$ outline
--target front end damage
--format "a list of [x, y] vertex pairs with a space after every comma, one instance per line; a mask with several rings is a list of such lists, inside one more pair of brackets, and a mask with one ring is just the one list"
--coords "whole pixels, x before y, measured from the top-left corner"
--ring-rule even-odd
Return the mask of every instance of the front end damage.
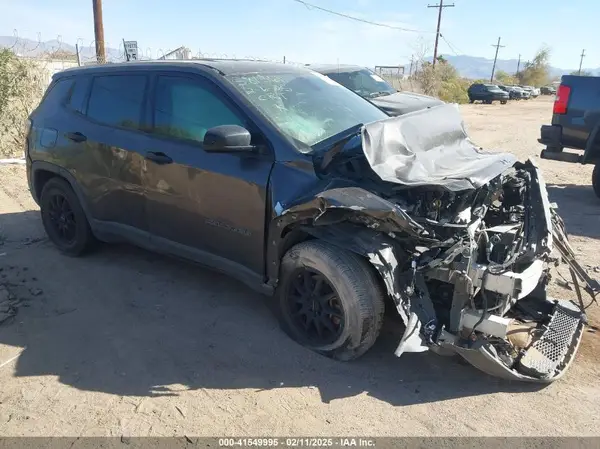
[[[550, 382], [561, 377], [573, 359], [582, 337], [585, 321], [582, 290], [594, 298], [600, 287], [576, 262], [561, 219], [549, 202], [543, 178], [533, 161], [518, 162], [508, 153], [484, 153], [469, 141], [456, 107], [445, 105], [364, 126], [358, 148], [317, 155], [315, 159], [323, 184], [312, 193], [282, 209], [273, 226], [280, 235], [293, 228], [364, 255], [378, 271], [406, 326], [395, 355], [430, 350], [441, 353], [456, 353], [484, 372], [507, 379], [537, 382]], [[550, 279], [550, 268], [562, 261], [568, 264], [578, 296], [578, 303], [548, 297], [546, 289]]]

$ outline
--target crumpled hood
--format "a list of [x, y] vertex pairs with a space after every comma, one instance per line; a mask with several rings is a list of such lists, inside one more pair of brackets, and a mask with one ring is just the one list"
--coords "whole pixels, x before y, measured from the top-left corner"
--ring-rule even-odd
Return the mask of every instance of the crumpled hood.
[[444, 104], [442, 101], [433, 97], [410, 92], [398, 92], [393, 94], [372, 99], [371, 102], [392, 116], [396, 116], [439, 105]]
[[491, 153], [482, 151], [468, 137], [457, 104], [443, 104], [431, 108], [367, 124], [362, 129], [362, 148], [371, 168], [384, 181], [410, 186], [420, 186], [435, 185], [444, 187], [452, 191], [476, 189], [484, 185], [514, 165], [518, 158], [509, 153]]

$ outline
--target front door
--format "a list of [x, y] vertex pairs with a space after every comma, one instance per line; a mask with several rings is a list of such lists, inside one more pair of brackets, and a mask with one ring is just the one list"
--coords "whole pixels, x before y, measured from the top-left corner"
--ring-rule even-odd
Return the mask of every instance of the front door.
[[159, 75], [155, 80], [153, 90], [154, 94], [153, 131], [155, 138], [143, 166], [143, 181], [146, 189], [148, 223], [155, 242], [170, 247], [165, 249], [193, 259], [208, 259], [208, 264], [226, 268], [239, 267], [259, 275], [264, 272], [263, 260], [266, 211], [267, 185], [273, 162], [272, 155], [208, 153], [204, 151], [202, 144], [205, 132], [213, 126], [232, 124], [243, 126], [252, 131], [252, 127], [238, 109], [217, 86], [200, 76]]

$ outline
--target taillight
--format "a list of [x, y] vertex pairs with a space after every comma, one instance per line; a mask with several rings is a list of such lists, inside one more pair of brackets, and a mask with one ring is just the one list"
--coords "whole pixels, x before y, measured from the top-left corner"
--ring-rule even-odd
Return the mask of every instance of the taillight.
[[555, 100], [553, 110], [553, 114], [566, 114], [568, 102], [571, 90], [572, 89], [568, 86], [561, 84], [558, 89]]

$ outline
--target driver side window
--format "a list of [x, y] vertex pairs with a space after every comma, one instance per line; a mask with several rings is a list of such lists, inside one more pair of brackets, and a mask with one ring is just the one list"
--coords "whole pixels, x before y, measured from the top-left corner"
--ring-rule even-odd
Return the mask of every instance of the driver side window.
[[154, 114], [154, 133], [167, 137], [189, 140], [202, 143], [207, 130], [213, 127], [221, 125], [236, 125], [245, 126], [244, 122], [234, 110], [224, 102], [224, 99], [211, 88], [198, 80], [172, 76], [159, 76], [156, 88], [156, 98]]

